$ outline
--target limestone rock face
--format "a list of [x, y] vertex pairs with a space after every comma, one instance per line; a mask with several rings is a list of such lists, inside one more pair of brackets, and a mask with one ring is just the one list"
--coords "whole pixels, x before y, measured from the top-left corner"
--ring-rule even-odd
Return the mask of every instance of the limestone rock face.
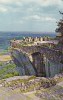
[[[62, 62], [61, 57], [63, 60], [63, 55], [60, 54], [53, 50], [47, 49], [48, 48], [42, 49], [44, 48], [40, 49], [43, 51], [41, 52], [37, 52], [31, 53], [33, 54], [28, 53], [28, 51], [24, 53], [24, 51], [19, 50], [21, 51], [15, 49], [13, 50], [12, 51], [11, 55], [12, 55], [14, 63], [15, 63], [17, 67], [16, 68], [20, 74], [21, 76], [28, 75], [33, 75], [41, 77], [41, 76], [44, 77], [54, 77], [55, 75], [56, 74], [61, 73], [63, 70], [63, 64], [60, 62]], [[24, 47], [23, 47], [24, 49], [26, 48]], [[27, 51], [27, 46], [26, 49]], [[44, 52], [46, 53], [43, 53]]]
[[[28, 45], [21, 45], [22, 42], [19, 42], [18, 44], [17, 42], [18, 41], [14, 41], [11, 46], [13, 47], [12, 53], [11, 54], [13, 57], [13, 59], [15, 63], [17, 66], [18, 67], [16, 67], [19, 72], [21, 71], [20, 75], [22, 76], [23, 74], [23, 76], [26, 75], [35, 75], [41, 77], [41, 76], [44, 77], [54, 77], [55, 75], [56, 74], [61, 73], [63, 70], [63, 47], [60, 45], [58, 45], [58, 41], [53, 40], [52, 43], [50, 40], [48, 44], [50, 43], [52, 47], [54, 43], [54, 48], [43, 46], [38, 44], [36, 45], [30, 45], [32, 44]], [[16, 43], [17, 43], [17, 44], [14, 45], [14, 43]], [[29, 43], [28, 41], [27, 43]], [[20, 45], [22, 46], [19, 46]]]
[[[12, 54], [13, 59], [14, 63], [18, 66], [16, 68], [19, 72], [19, 74], [21, 70], [21, 75], [20, 73], [21, 77], [23, 75], [35, 75], [41, 77], [42, 76], [46, 76], [45, 70], [45, 66], [43, 60], [43, 55], [42, 54], [38, 52], [31, 54], [30, 58], [29, 55], [24, 54], [22, 51], [14, 50], [13, 49]], [[32, 58], [32, 59], [31, 60], [31, 58]]]
[[17, 70], [21, 69], [20, 72], [21, 70], [21, 75], [36, 75], [36, 73], [28, 57], [29, 56], [27, 56], [21, 52], [17, 51], [19, 50], [14, 50], [13, 52], [12, 50], [12, 55], [14, 63], [17, 65]]

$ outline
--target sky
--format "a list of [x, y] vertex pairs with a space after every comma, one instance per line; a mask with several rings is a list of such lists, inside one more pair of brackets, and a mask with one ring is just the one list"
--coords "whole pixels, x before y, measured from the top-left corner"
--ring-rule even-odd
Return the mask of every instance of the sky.
[[61, 0], [0, 0], [0, 31], [26, 31], [41, 32], [54, 32], [57, 26], [57, 23], [62, 16], [59, 13], [59, 11], [63, 11], [63, 1]]

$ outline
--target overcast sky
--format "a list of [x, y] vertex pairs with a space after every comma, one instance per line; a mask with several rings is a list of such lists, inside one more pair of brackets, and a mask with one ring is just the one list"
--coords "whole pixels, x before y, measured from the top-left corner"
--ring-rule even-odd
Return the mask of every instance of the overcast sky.
[[0, 31], [41, 31], [46, 32], [44, 31], [49, 32], [54, 32], [57, 26], [56, 22], [62, 17], [59, 13], [59, 9], [61, 11], [63, 11], [63, 1], [61, 0], [0, 0]]

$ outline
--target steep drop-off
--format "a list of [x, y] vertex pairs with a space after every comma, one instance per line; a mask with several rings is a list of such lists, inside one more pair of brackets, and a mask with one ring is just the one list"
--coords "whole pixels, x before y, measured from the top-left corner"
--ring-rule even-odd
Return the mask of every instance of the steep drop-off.
[[20, 52], [17, 50], [13, 50], [12, 53], [13, 60], [14, 62], [17, 66], [16, 68], [18, 72], [19, 70], [20, 74], [21, 75], [36, 75], [36, 73], [34, 69], [32, 64], [31, 63], [29, 59], [24, 53]]

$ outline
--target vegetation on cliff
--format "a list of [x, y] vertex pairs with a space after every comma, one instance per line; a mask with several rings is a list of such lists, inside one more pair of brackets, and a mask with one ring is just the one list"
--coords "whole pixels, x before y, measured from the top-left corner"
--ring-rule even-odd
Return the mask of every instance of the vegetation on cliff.
[[14, 76], [18, 76], [20, 74], [15, 70], [16, 66], [14, 63], [12, 63], [8, 62], [10, 63], [0, 62], [0, 79], [7, 78]]

